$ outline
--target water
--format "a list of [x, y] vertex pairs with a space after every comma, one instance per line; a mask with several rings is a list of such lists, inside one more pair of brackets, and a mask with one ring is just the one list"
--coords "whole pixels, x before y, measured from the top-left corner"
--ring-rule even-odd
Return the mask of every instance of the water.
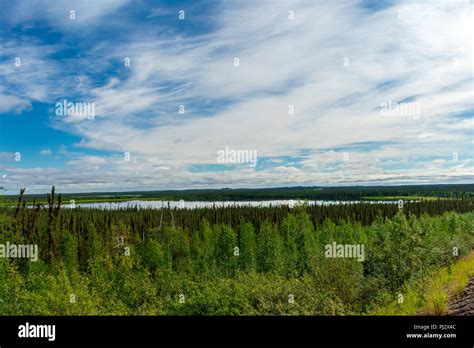
[[[159, 209], [168, 207], [168, 203], [171, 208], [186, 209], [219, 207], [224, 207], [235, 206], [239, 207], [243, 206], [252, 207], [285, 206], [292, 208], [304, 203], [304, 201], [292, 200], [275, 200], [253, 201], [171, 201], [149, 200], [131, 200], [133, 201], [115, 202], [78, 203], [72, 204], [64, 204], [63, 208], [76, 208], [74, 207], [89, 208], [111, 210], [133, 208], [137, 207], [140, 209]], [[315, 205], [322, 206], [348, 204], [361, 203], [362, 201], [335, 201], [314, 200], [305, 202], [309, 205]], [[397, 204], [397, 201], [364, 201], [362, 202], [367, 203], [378, 204], [382, 203], [389, 204]]]

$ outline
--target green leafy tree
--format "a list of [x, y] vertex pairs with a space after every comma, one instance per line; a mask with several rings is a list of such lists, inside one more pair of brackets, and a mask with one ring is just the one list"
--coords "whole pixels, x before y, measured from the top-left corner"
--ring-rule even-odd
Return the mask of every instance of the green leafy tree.
[[162, 245], [158, 242], [152, 239], [148, 239], [145, 243], [143, 251], [143, 262], [146, 267], [154, 274], [163, 275], [171, 270], [171, 260], [169, 256], [164, 249]]
[[304, 212], [297, 214], [296, 221], [297, 221], [295, 235], [297, 247], [299, 251], [297, 262], [297, 268], [302, 272], [316, 272], [318, 261], [318, 256], [322, 255], [322, 247], [319, 247], [316, 239], [316, 235], [308, 215]]
[[196, 265], [196, 269], [203, 275], [208, 275], [214, 272], [215, 264], [214, 256], [215, 240], [214, 232], [210, 225], [208, 221], [204, 219], [201, 221], [199, 230], [197, 234], [197, 238], [194, 238], [194, 254]]
[[159, 236], [159, 240], [166, 249], [169, 250], [172, 256], [174, 270], [178, 272], [191, 272], [192, 268], [191, 258], [190, 257], [191, 253], [190, 248], [189, 238], [185, 231], [181, 229], [176, 228], [172, 227], [166, 227], [163, 231]]
[[255, 271], [256, 267], [256, 257], [255, 252], [256, 246], [255, 237], [255, 233], [253, 225], [249, 223], [241, 223], [239, 230], [239, 235], [240, 239], [239, 246], [239, 253], [238, 264], [240, 269], [247, 272]]
[[288, 278], [296, 277], [299, 273], [298, 266], [299, 255], [297, 241], [297, 233], [298, 223], [296, 218], [293, 214], [289, 214], [282, 222], [281, 226], [283, 241], [284, 256], [285, 266], [285, 273]]
[[257, 240], [257, 250], [258, 272], [266, 272], [278, 274], [282, 274], [284, 266], [283, 253], [283, 247], [281, 238], [276, 228], [268, 222], [264, 222], [260, 228]]
[[410, 277], [420, 274], [424, 248], [422, 231], [417, 225], [413, 228], [403, 212], [399, 212], [390, 220], [387, 219], [384, 224], [376, 227], [378, 231], [375, 242], [372, 245], [373, 259], [376, 263], [375, 267], [381, 278], [385, 280], [391, 290], [399, 290]]
[[226, 277], [232, 276], [234, 273], [237, 265], [237, 261], [238, 255], [236, 255], [237, 237], [234, 231], [230, 227], [226, 225], [222, 225], [218, 230], [217, 241], [215, 251], [215, 258], [216, 264], [220, 274]]

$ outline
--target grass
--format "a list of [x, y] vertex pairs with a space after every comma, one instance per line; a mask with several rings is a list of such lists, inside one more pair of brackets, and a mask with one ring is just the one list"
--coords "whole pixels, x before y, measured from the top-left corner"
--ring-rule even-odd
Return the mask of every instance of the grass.
[[448, 299], [457, 295], [466, 287], [469, 281], [470, 277], [474, 275], [474, 252], [471, 252], [470, 254], [450, 267], [443, 268], [432, 280], [431, 285], [431, 291], [428, 293], [426, 306], [422, 311], [427, 314], [443, 314], [446, 310], [448, 306]]
[[426, 282], [424, 290], [413, 288], [409, 288], [404, 291], [404, 298], [403, 303], [399, 304], [394, 301], [385, 306], [377, 308], [372, 314], [377, 315], [442, 315], [446, 313], [449, 299], [460, 294], [469, 282], [470, 277], [474, 276], [474, 251], [471, 251], [468, 255], [462, 258], [457, 262], [449, 267], [444, 267], [434, 273], [430, 279]]

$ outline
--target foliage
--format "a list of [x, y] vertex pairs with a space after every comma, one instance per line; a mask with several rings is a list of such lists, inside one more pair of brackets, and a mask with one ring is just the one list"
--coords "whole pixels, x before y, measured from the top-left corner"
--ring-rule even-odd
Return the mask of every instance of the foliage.
[[[11, 243], [38, 244], [40, 258], [36, 263], [23, 259], [0, 257], [0, 314], [5, 315], [234, 315], [351, 315], [386, 312], [400, 314], [409, 313], [427, 302], [436, 314], [445, 310], [446, 296], [436, 288], [425, 299], [421, 296], [434, 272], [440, 268], [447, 267], [474, 249], [474, 213], [470, 202], [449, 200], [405, 204], [403, 210], [391, 206], [371, 204], [318, 207], [300, 206], [291, 210], [279, 207], [265, 208], [238, 207], [197, 210], [144, 210], [105, 211], [94, 209], [61, 209], [61, 198], [52, 192], [48, 207], [25, 207], [20, 198], [16, 208], [4, 209], [0, 215], [0, 244]], [[365, 253], [363, 261], [352, 257], [335, 258], [325, 257], [325, 247], [333, 243], [364, 246]], [[405, 304], [401, 306], [395, 302], [399, 293], [404, 295]], [[173, 220], [161, 219], [160, 215], [173, 213]]]

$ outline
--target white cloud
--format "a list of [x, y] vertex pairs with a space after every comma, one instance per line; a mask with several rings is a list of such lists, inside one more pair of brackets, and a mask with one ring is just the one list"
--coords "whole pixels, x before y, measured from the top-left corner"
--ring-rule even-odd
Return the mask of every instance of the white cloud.
[[[76, 133], [83, 138], [78, 147], [133, 154], [133, 166], [126, 164], [116, 155], [100, 159], [81, 157], [68, 165], [90, 169], [95, 178], [77, 173], [69, 180], [85, 183], [105, 189], [109, 179], [112, 185], [148, 188], [155, 187], [239, 186], [270, 186], [301, 183], [306, 184], [360, 182], [412, 183], [470, 181], [473, 173], [472, 144], [473, 122], [452, 115], [472, 110], [471, 70], [472, 61], [469, 1], [456, 1], [448, 4], [442, 1], [419, 2], [401, 1], [396, 5], [373, 12], [363, 8], [359, 2], [264, 1], [260, 2], [221, 3], [209, 17], [215, 20], [211, 32], [190, 36], [145, 35], [138, 29], [129, 35], [131, 40], [98, 44], [93, 54], [115, 63], [130, 56], [131, 64], [121, 76], [112, 76], [99, 87], [84, 77], [79, 92], [96, 103], [97, 117], [91, 121], [65, 119], [55, 123], [55, 127]], [[238, 169], [234, 171], [198, 173], [189, 172], [188, 164], [216, 164], [216, 150], [227, 146], [238, 149], [257, 149], [260, 157], [295, 156], [308, 149], [301, 168], [285, 166], [263, 170]], [[399, 101], [412, 97], [422, 110], [419, 118], [381, 115], [380, 104], [390, 100]], [[85, 22], [101, 19], [124, 4], [120, 2], [111, 7], [106, 5], [87, 6]], [[350, 162], [341, 162], [341, 151], [330, 150], [347, 144], [389, 142], [371, 151], [356, 147], [350, 152]], [[429, 157], [448, 158], [455, 151], [463, 155], [463, 161], [456, 165], [431, 161]], [[177, 114], [180, 104], [187, 106], [185, 115]], [[386, 169], [387, 164], [404, 164], [399, 169]], [[295, 10], [295, 20], [288, 20], [288, 10]], [[295, 115], [287, 114], [290, 103], [295, 109]], [[233, 67], [234, 56], [239, 58], [240, 67]], [[167, 15], [162, 8], [155, 15]], [[53, 19], [52, 10], [44, 10]], [[44, 93], [36, 98], [44, 101]]]
[[51, 156], [52, 154], [52, 150], [48, 148], [44, 149], [43, 148], [40, 152], [40, 155], [45, 156]]
[[[102, 0], [98, 1], [92, 0], [57, 0], [52, 3], [47, 0], [29, 0], [27, 1], [17, 1], [5, 7], [2, 20], [12, 26], [22, 23], [27, 23], [36, 21], [47, 20], [51, 25], [60, 27], [63, 30], [73, 31], [86, 26], [96, 26], [102, 23], [99, 21], [109, 16], [115, 11], [129, 2], [128, 0]], [[71, 15], [70, 11], [75, 11], [75, 18], [71, 20]]]
[[21, 113], [22, 111], [31, 107], [31, 105], [29, 101], [16, 96], [1, 94], [0, 95], [0, 113], [2, 113], [13, 110], [14, 112]]

